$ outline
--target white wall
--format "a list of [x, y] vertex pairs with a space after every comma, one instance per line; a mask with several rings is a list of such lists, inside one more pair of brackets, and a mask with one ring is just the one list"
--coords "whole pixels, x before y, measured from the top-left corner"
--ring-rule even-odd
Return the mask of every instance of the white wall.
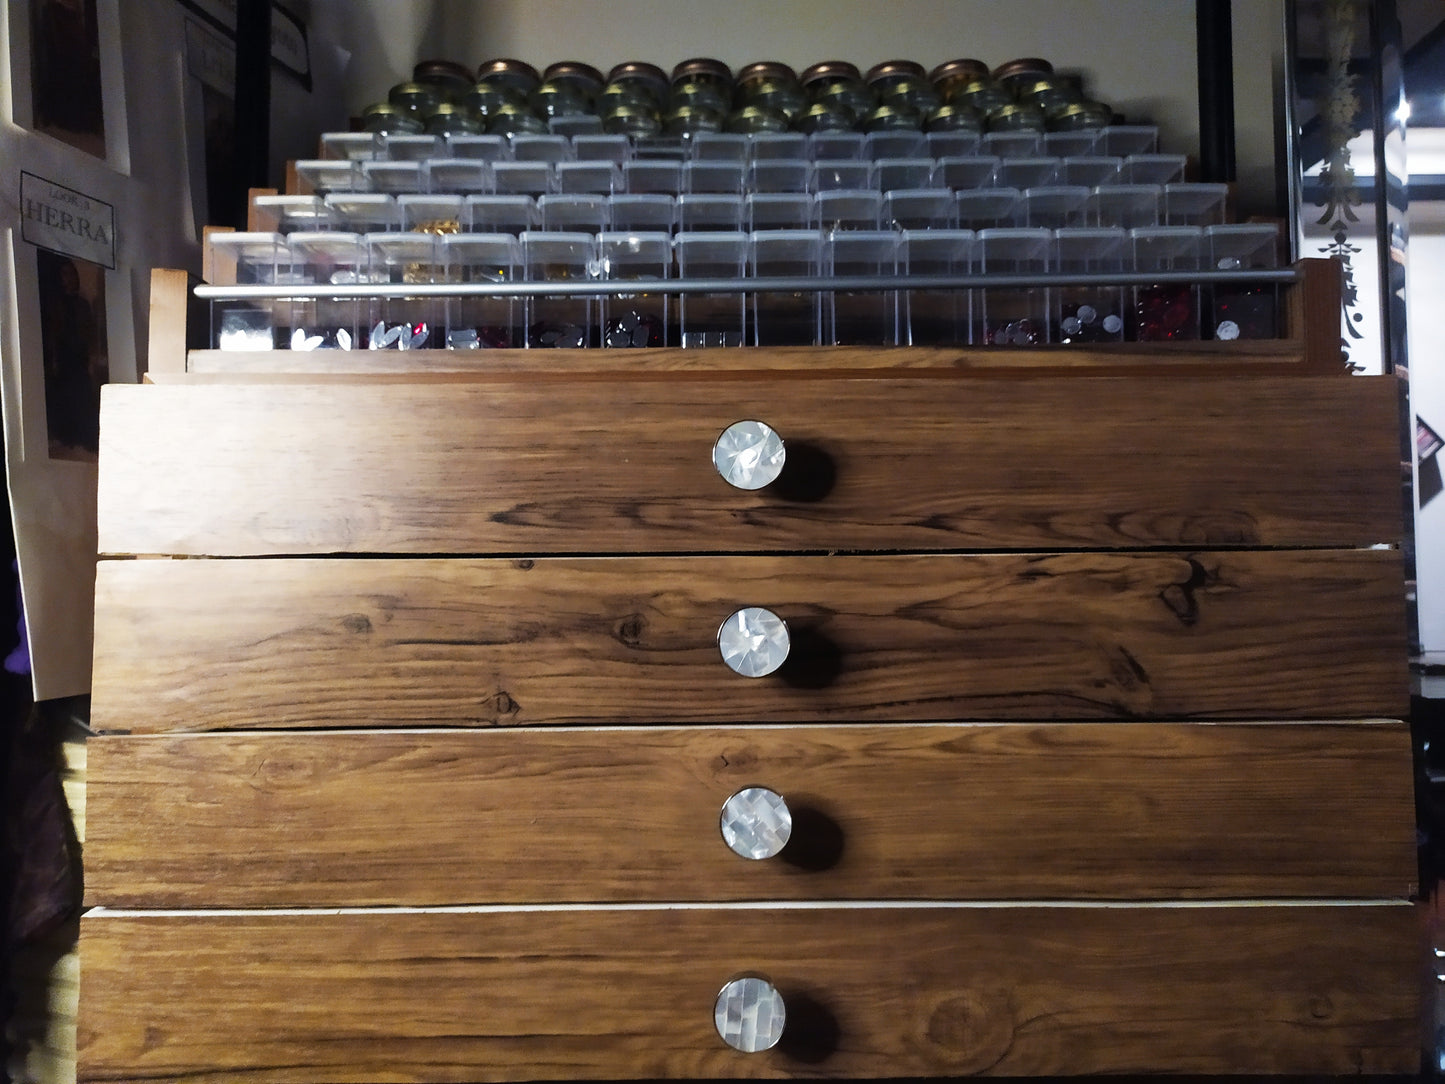
[[[1445, 432], [1445, 333], [1432, 314], [1445, 293], [1445, 201], [1419, 202], [1410, 203], [1407, 287], [1408, 343], [1412, 413], [1422, 418], [1438, 432]], [[1445, 653], [1445, 494], [1416, 512], [1417, 591], [1421, 647], [1425, 652]]]
[[[1166, 151], [1198, 154], [1198, 123], [1194, 0], [978, 0], [633, 0], [435, 0], [442, 13], [444, 55], [474, 65], [495, 56], [515, 56], [539, 66], [560, 59], [581, 60], [605, 70], [624, 60], [649, 60], [668, 68], [688, 56], [712, 55], [735, 67], [760, 59], [777, 59], [798, 67], [823, 59], [848, 59], [864, 67], [885, 59], [909, 58], [930, 66], [961, 56], [973, 56], [994, 65], [1019, 56], [1045, 56], [1059, 68], [1082, 73], [1088, 91], [1133, 118], [1152, 119], [1164, 129]], [[1236, 61], [1236, 124], [1242, 209], [1269, 210], [1274, 202], [1274, 88], [1283, 47], [1283, 5], [1277, 0], [1236, 0], [1233, 6]], [[386, 92], [383, 77], [372, 83], [352, 83], [355, 109]], [[399, 10], [395, 0], [371, 0], [382, 14]]]

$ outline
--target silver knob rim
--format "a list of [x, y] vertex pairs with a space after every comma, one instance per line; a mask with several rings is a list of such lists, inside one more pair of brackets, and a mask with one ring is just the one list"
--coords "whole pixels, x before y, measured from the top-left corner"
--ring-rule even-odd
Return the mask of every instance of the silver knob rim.
[[786, 621], [768, 609], [761, 607], [744, 607], [731, 614], [719, 627], [716, 638], [720, 654], [730, 669], [742, 676], [752, 678], [765, 677], [777, 671], [787, 659], [790, 649], [790, 634]]
[[762, 860], [777, 856], [789, 842], [793, 823], [791, 811], [782, 795], [766, 787], [754, 786], [738, 790], [725, 801], [720, 812], [719, 824], [724, 843], [736, 854], [748, 860]]
[[730, 981], [721, 988], [715, 1004], [714, 1020], [717, 1033], [728, 1046], [743, 1053], [760, 1053], [776, 1046], [782, 1036], [786, 1021], [786, 1008], [780, 993], [766, 978], [756, 975], [744, 975]]
[[716, 438], [712, 453], [714, 467], [729, 485], [747, 491], [760, 490], [773, 482], [780, 476], [786, 460], [786, 448], [783, 439], [772, 427], [761, 421], [753, 419], [743, 419], [730, 425]]

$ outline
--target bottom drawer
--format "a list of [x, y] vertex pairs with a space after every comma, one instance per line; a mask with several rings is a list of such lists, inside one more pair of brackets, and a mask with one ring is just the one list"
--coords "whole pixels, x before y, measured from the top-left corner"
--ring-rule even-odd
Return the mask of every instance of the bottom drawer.
[[[91, 912], [82, 922], [79, 1057], [82, 1080], [394, 1081], [535, 1080], [575, 1078], [920, 1076], [983, 1073], [1042, 1075], [1098, 1073], [1413, 1073], [1420, 1064], [1417, 916], [1410, 905], [1022, 905], [737, 906], [167, 913]], [[741, 1054], [722, 1041], [713, 1018], [723, 984], [745, 973], [768, 977], [787, 1008], [781, 1041], [763, 1053]]]

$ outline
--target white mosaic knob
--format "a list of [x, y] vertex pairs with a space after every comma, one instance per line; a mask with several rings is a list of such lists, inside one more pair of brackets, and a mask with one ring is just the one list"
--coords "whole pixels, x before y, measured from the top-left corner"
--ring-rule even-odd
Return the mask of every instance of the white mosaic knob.
[[745, 490], [758, 490], [770, 484], [780, 476], [786, 457], [784, 441], [771, 427], [761, 421], [743, 420], [730, 425], [718, 438], [713, 449], [713, 462], [720, 475], [732, 486]]
[[785, 1006], [779, 993], [767, 980], [757, 976], [746, 976], [728, 982], [719, 993], [715, 1007], [715, 1025], [719, 1035], [728, 1046], [744, 1053], [757, 1053], [773, 1048], [781, 1039], [786, 1017]]
[[792, 815], [783, 797], [774, 791], [761, 787], [750, 787], [736, 792], [727, 799], [721, 810], [720, 827], [724, 841], [732, 851], [744, 858], [758, 860], [776, 856], [788, 842], [792, 828]]
[[790, 639], [786, 622], [771, 611], [760, 607], [748, 607], [736, 611], [723, 622], [717, 634], [718, 647], [724, 661], [735, 672], [746, 677], [762, 677], [771, 674], [780, 668], [788, 656]]

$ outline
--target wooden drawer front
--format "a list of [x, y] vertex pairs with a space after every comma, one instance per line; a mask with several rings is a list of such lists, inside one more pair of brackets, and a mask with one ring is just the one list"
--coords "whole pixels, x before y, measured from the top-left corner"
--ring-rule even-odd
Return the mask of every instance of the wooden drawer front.
[[[1151, 554], [553, 559], [331, 559], [102, 562], [98, 573], [93, 722], [102, 731], [146, 732], [276, 727], [694, 722], [790, 722], [1082, 718], [1331, 718], [1404, 715], [1407, 675], [1400, 560], [1391, 550]], [[765, 605], [789, 622], [793, 648], [782, 670], [765, 678], [742, 678], [721, 661], [717, 628], [736, 608]]]
[[[1350, 545], [1393, 541], [1400, 535], [1397, 385], [1393, 378], [1134, 381], [1112, 378], [1012, 382], [955, 378], [772, 378], [736, 373], [729, 379], [619, 379], [411, 385], [107, 386], [104, 395], [99, 500], [100, 552], [149, 554], [662, 552], [869, 549], [1084, 549], [1101, 546]], [[789, 441], [791, 467], [776, 485], [751, 494], [728, 487], [711, 465], [712, 444], [726, 425], [750, 417], [770, 423]]]
[[[92, 915], [82, 920], [79, 1050], [83, 1079], [296, 1081], [615, 1079], [619, 1078], [1141, 1073], [1413, 1073], [1419, 1066], [1416, 975], [1421, 951], [1413, 910], [1404, 906], [1058, 907], [875, 909], [664, 909], [163, 916]], [[712, 1006], [722, 985], [742, 972], [768, 976], [791, 1008], [781, 1044], [764, 1054], [739, 1054], [715, 1033]]]
[[[1415, 879], [1409, 729], [1401, 723], [1241, 725], [1055, 724], [444, 732], [379, 732], [98, 738], [90, 742], [86, 887], [89, 903], [153, 908], [777, 899], [930, 899], [1409, 896]], [[730, 794], [760, 785], [782, 794], [794, 816], [793, 837], [778, 857], [749, 861], [728, 850], [719, 831], [719, 811]]]

